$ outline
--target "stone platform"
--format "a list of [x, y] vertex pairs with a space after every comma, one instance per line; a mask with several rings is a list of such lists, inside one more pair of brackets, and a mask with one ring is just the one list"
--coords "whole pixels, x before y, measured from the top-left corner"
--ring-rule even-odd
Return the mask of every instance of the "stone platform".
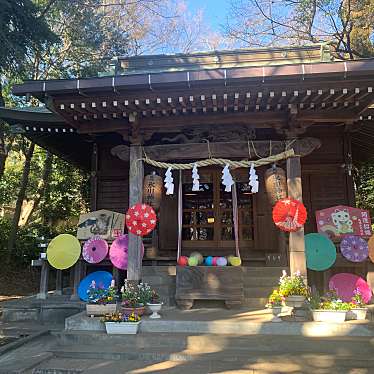
[[[335, 324], [315, 322], [295, 322], [283, 321], [280, 323], [275, 323], [271, 322], [273, 316], [266, 310], [249, 311], [246, 309], [231, 310], [217, 309], [194, 309], [186, 311], [182, 311], [175, 308], [170, 308], [163, 311], [162, 315], [163, 319], [154, 320], [144, 317], [141, 324], [140, 333], [172, 333], [225, 334], [260, 335], [280, 335], [316, 337], [362, 336], [369, 337], [374, 336], [374, 323], [367, 321], [348, 321], [342, 324]], [[104, 325], [97, 317], [91, 318], [83, 312], [67, 318], [65, 322], [65, 332], [83, 331], [100, 332], [106, 331]]]

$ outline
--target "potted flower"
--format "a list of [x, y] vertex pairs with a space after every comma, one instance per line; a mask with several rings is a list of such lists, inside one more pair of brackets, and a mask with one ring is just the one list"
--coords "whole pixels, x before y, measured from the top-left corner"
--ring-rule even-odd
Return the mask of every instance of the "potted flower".
[[102, 319], [102, 323], [104, 321], [107, 334], [136, 334], [138, 331], [141, 319], [137, 314], [133, 313], [129, 315], [124, 314], [117, 312], [110, 314], [106, 314]]
[[351, 300], [350, 305], [351, 309], [347, 312], [347, 316], [346, 316], [348, 320], [365, 320], [366, 318], [367, 312], [368, 310], [367, 305], [363, 299], [362, 295], [359, 289], [358, 288], [354, 290], [354, 295]]
[[303, 305], [308, 294], [308, 290], [303, 277], [301, 276], [300, 272], [297, 272], [293, 275], [288, 276], [286, 272], [283, 269], [283, 274], [280, 279], [279, 286], [279, 293], [285, 298], [285, 302], [287, 306], [299, 308]]
[[148, 307], [152, 313], [150, 317], [148, 318], [155, 319], [161, 318], [161, 316], [157, 313], [161, 310], [162, 306], [162, 302], [160, 302], [160, 298], [158, 293], [154, 290], [152, 290], [151, 297], [147, 304]]
[[320, 322], [341, 323], [345, 321], [347, 312], [349, 311], [351, 306], [350, 303], [344, 302], [340, 299], [339, 299], [334, 291], [330, 291], [325, 297], [319, 298], [321, 299], [316, 298], [310, 302], [313, 319], [315, 321]]
[[[125, 285], [121, 288], [122, 300], [122, 311], [127, 315], [134, 313], [140, 316], [144, 314], [146, 302], [149, 300], [151, 293], [150, 287], [146, 284], [141, 283], [137, 285], [125, 279]], [[149, 296], [147, 296], [147, 292], [149, 292]]]
[[283, 303], [284, 301], [284, 297], [280, 294], [278, 289], [274, 289], [270, 295], [269, 296], [267, 305], [266, 303], [266, 308], [272, 309], [272, 313], [274, 317], [272, 321], [273, 322], [280, 322], [281, 320], [278, 316], [281, 312]]
[[109, 288], [104, 288], [101, 284], [97, 285], [93, 280], [87, 292], [88, 298], [88, 303], [86, 306], [86, 311], [87, 315], [94, 316], [101, 316], [109, 313], [113, 313], [117, 310], [117, 305], [115, 281], [113, 279]]

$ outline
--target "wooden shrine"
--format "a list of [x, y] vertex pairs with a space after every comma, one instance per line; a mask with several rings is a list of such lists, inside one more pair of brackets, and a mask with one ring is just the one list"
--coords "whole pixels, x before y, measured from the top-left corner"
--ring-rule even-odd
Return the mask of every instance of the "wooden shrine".
[[[222, 164], [198, 168], [203, 191], [192, 191], [191, 170], [173, 171], [175, 194], [161, 196], [156, 234], [143, 238], [146, 247], [154, 246], [156, 255], [142, 260], [140, 254], [141, 238], [130, 233], [127, 278], [136, 282], [142, 279], [142, 266], [174, 264], [181, 249], [185, 255], [197, 250], [206, 256], [231, 255], [239, 245], [243, 266], [274, 266], [274, 261], [280, 266], [289, 266], [291, 272], [300, 270], [310, 284], [320, 288], [326, 287], [326, 275], [306, 269], [304, 234], [316, 231], [314, 212], [332, 205], [355, 205], [352, 164], [373, 157], [374, 124], [373, 118], [374, 59], [339, 61], [327, 44], [298, 47], [198, 53], [189, 55], [120, 57], [116, 63], [116, 75], [81, 79], [29, 81], [12, 88], [15, 95], [36, 97], [47, 106], [45, 110], [16, 110], [0, 108], [0, 116], [37, 143], [91, 173], [91, 210], [105, 209], [125, 214], [129, 206], [142, 201], [144, 177], [154, 173], [164, 179], [165, 170], [146, 161], [186, 163], [215, 158], [253, 161], [293, 150], [293, 155], [276, 161], [286, 173], [288, 196], [304, 202], [309, 217], [303, 229], [291, 234], [281, 233], [272, 222], [272, 207], [265, 190], [265, 175], [271, 164], [256, 167], [259, 178], [259, 193], [248, 193], [248, 168], [235, 168], [232, 172], [236, 185], [238, 221], [235, 229], [232, 194], [225, 192], [221, 182]], [[214, 287], [230, 296], [225, 303], [237, 302], [241, 296], [240, 276], [234, 268], [215, 269], [216, 274], [195, 270], [188, 276], [178, 268], [181, 275], [177, 293], [178, 300], [193, 283], [196, 298], [214, 298]], [[349, 269], [369, 279], [373, 278], [372, 263], [352, 264], [339, 256], [332, 273]], [[80, 279], [81, 269], [77, 265], [76, 280]]]

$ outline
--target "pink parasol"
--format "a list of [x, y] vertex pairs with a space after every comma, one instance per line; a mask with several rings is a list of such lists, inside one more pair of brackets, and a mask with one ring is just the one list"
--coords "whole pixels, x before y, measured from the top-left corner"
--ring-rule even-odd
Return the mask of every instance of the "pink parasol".
[[103, 260], [104, 260], [108, 253], [108, 244], [105, 240], [98, 236], [95, 236], [85, 242], [83, 247], [82, 254], [83, 258], [89, 263], [93, 263], [94, 264], [99, 263]]
[[355, 293], [356, 289], [360, 292], [365, 303], [369, 303], [371, 299], [372, 295], [372, 291], [370, 287], [366, 281], [362, 278], [354, 274], [348, 273], [339, 273], [331, 277], [329, 283], [329, 290], [335, 290], [337, 294], [342, 300], [346, 302], [350, 302]]
[[368, 256], [368, 245], [366, 241], [361, 237], [352, 235], [348, 235], [342, 239], [340, 246], [341, 254], [348, 260], [354, 262], [361, 262], [365, 260]]
[[[125, 270], [127, 269], [128, 257], [128, 245], [129, 239], [127, 234], [123, 235], [122, 235], [115, 240], [113, 242], [110, 248], [109, 252], [109, 256], [112, 263], [115, 267], [119, 269]], [[143, 242], [141, 247], [142, 251], [142, 258], [144, 254], [144, 247]]]

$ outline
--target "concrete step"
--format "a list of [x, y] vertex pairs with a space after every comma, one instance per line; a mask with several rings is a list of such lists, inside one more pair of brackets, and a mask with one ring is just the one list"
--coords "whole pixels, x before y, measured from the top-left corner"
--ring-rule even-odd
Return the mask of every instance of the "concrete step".
[[307, 338], [300, 336], [291, 336], [287, 338], [287, 347], [284, 343], [284, 337], [276, 335], [267, 336], [253, 335], [238, 335], [232, 334], [228, 335], [208, 334], [162, 333], [141, 333], [137, 335], [122, 336], [118, 335], [109, 335], [104, 332], [57, 332], [53, 334], [59, 339], [59, 349], [65, 350], [65, 347], [90, 346], [92, 350], [100, 350], [102, 346], [111, 347], [121, 347], [120, 351], [127, 351], [129, 347], [135, 350], [146, 350], [157, 347], [161, 351], [171, 351], [182, 350], [191, 353], [209, 353], [223, 351], [228, 352], [236, 351], [241, 354], [248, 352], [271, 352], [275, 354], [284, 352], [303, 353], [309, 352], [325, 354], [350, 355], [372, 355], [374, 344], [371, 338], [365, 337], [316, 338]]
[[246, 288], [250, 287], [263, 286], [270, 286], [274, 288], [278, 286], [279, 282], [279, 278], [275, 276], [257, 277], [259, 276], [250, 276], [246, 275], [243, 279], [244, 287]]
[[246, 297], [243, 299], [242, 306], [247, 307], [250, 309], [263, 309], [267, 303], [268, 302], [268, 298], [266, 297]]
[[245, 298], [267, 298], [272, 291], [273, 291], [274, 287], [268, 286], [265, 287], [259, 286], [255, 287], [250, 287], [244, 288], [244, 294]]
[[271, 276], [277, 277], [281, 277], [283, 269], [287, 271], [287, 273], [289, 273], [289, 269], [288, 268], [280, 267], [242, 267], [243, 271], [243, 276], [246, 277], [273, 277]]
[[259, 355], [263, 360], [274, 362], [281, 358], [285, 359], [290, 355], [294, 357], [298, 357], [302, 356], [306, 364], [314, 365], [318, 362], [319, 367], [329, 364], [331, 366], [335, 365], [343, 367], [349, 367], [374, 368], [374, 358], [371, 353], [341, 353], [337, 352], [327, 353], [319, 351], [317, 343], [314, 347], [305, 352], [292, 351], [292, 355], [285, 345], [281, 351], [258, 351], [231, 349], [229, 344], [225, 345], [224, 350], [213, 347], [206, 349], [182, 349], [178, 348], [162, 349], [156, 346], [152, 348], [142, 349], [133, 349], [119, 345], [113, 346], [101, 346], [94, 350], [92, 346], [80, 345], [57, 347], [50, 351], [56, 358], [77, 359], [96, 359], [100, 358], [103, 360], [134, 360], [151, 361], [194, 362], [204, 361], [217, 362], [217, 361], [235, 363], [252, 363], [256, 362]]

